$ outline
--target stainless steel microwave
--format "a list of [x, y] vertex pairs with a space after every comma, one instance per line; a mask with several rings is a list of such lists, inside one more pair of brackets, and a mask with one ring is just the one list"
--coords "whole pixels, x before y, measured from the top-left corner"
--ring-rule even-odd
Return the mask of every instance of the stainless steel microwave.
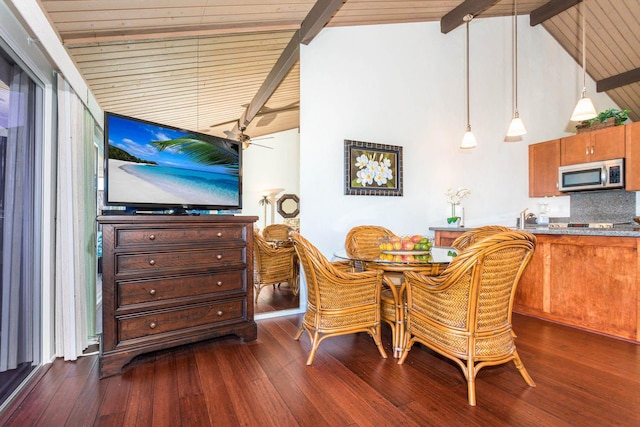
[[613, 189], [624, 188], [624, 159], [614, 159], [602, 161], [562, 166], [559, 167], [559, 175], [558, 182], [560, 191], [565, 192], [591, 190]]

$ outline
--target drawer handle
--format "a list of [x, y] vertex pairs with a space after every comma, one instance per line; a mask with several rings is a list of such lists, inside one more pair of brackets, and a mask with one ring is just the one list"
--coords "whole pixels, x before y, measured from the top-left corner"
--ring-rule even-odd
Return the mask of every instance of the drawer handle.
[[223, 255], [221, 254], [219, 254], [215, 257], [219, 260], [221, 260], [223, 257]]
[[155, 329], [157, 325], [155, 322], [151, 322], [153, 323], [150, 323], [149, 327], [151, 328], [149, 329]]
[[222, 312], [221, 310], [217, 312], [217, 314], [219, 317], [223, 315], [223, 310]]
[[156, 236], [153, 234], [152, 233], [149, 237], [149, 240], [153, 240], [152, 241], [156, 239]]
[[153, 266], [154, 265], [156, 264], [155, 260], [151, 259], [149, 262], [149, 264]]
[[150, 295], [154, 295], [156, 294], [156, 290], [155, 289], [151, 289], [149, 292]]
[[219, 287], [221, 287], [223, 283], [222, 281], [219, 281], [215, 284]]
[[217, 235], [217, 237], [222, 237], [223, 236], [222, 232], [218, 232]]

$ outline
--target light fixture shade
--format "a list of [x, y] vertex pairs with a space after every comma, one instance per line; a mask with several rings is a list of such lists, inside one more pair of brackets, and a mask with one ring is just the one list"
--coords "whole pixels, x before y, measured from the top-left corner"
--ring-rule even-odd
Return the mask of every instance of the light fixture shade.
[[589, 120], [597, 116], [597, 113], [593, 104], [590, 98], [586, 97], [583, 90], [583, 95], [576, 105], [576, 106], [571, 117], [571, 121], [578, 121]]
[[510, 124], [507, 132], [507, 136], [519, 136], [523, 135], [527, 133], [527, 131], [522, 120], [516, 112]]
[[463, 137], [462, 142], [460, 148], [463, 149], [467, 149], [474, 148], [478, 145], [477, 144], [475, 137], [472, 132], [470, 128], [468, 128]]

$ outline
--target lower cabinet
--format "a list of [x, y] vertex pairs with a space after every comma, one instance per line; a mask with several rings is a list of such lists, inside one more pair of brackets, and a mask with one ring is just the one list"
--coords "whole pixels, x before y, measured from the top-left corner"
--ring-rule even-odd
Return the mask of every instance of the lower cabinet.
[[638, 281], [640, 239], [633, 237], [619, 237], [572, 235], [551, 235], [537, 234], [537, 244], [533, 259], [522, 277], [516, 292], [514, 311], [535, 316], [592, 331], [638, 342], [640, 338], [638, 329], [640, 300]]
[[455, 240], [458, 237], [464, 232], [460, 230], [454, 230], [448, 231], [436, 230], [434, 237], [434, 246], [442, 246], [451, 247], [451, 245]]
[[120, 373], [123, 367], [137, 355], [224, 335], [234, 334], [248, 341], [257, 339], [257, 328], [253, 316], [253, 223], [258, 218], [227, 215], [193, 216], [138, 215], [134, 216], [104, 216], [97, 218], [103, 233], [103, 290], [102, 294], [103, 316], [103, 331], [100, 349], [100, 376], [104, 377]]

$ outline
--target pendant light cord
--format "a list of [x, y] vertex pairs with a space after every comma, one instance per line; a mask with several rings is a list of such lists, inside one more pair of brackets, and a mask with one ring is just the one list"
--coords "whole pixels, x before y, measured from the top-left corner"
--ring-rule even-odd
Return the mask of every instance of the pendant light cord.
[[583, 98], [586, 91], [586, 22], [585, 9], [584, 2], [582, 2], [582, 6], [581, 10], [582, 14], [582, 50], [583, 72]]
[[470, 104], [469, 99], [470, 91], [469, 84], [470, 86], [469, 59], [469, 23], [473, 17], [470, 13], [464, 17], [466, 24], [466, 107], [467, 131], [470, 131]]
[[517, 4], [517, 0], [515, 0], [514, 3], [514, 77], [514, 106], [515, 114], [518, 115], [518, 34], [517, 36], [518, 30]]

